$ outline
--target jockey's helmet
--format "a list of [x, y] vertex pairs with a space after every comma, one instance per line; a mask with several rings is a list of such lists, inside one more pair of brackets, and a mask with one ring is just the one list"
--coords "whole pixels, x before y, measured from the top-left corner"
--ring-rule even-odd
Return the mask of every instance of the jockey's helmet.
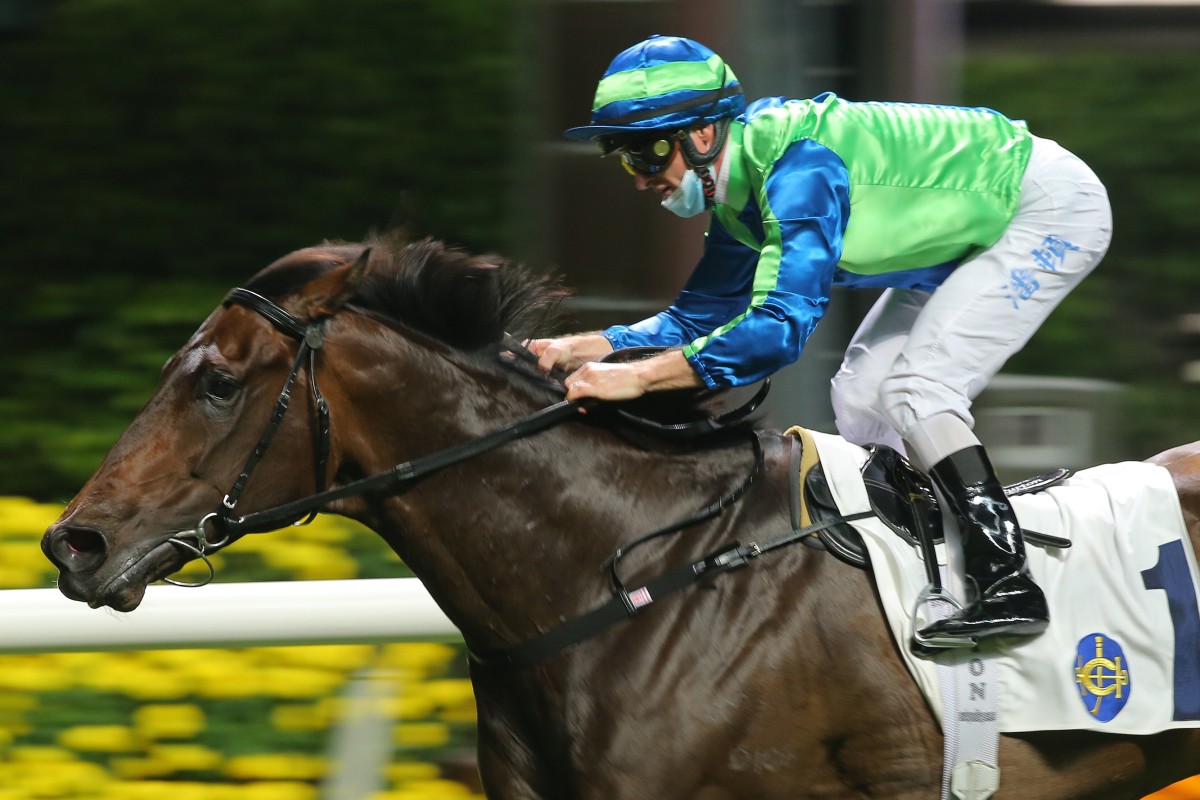
[[684, 37], [655, 35], [623, 51], [614, 58], [597, 86], [590, 124], [568, 129], [564, 135], [575, 140], [598, 142], [605, 155], [649, 134], [683, 130], [734, 117], [745, 109], [745, 99], [738, 79], [721, 57], [704, 45]]

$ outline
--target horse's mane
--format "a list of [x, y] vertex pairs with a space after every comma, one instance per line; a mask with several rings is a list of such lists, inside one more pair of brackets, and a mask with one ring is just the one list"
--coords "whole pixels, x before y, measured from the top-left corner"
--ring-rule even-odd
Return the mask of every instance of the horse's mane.
[[567, 294], [557, 279], [532, 272], [496, 255], [474, 255], [431, 238], [410, 243], [400, 234], [373, 236], [363, 243], [329, 242], [292, 253], [269, 266], [253, 278], [245, 287], [270, 297], [285, 296], [324, 272], [354, 262], [370, 249], [367, 265], [359, 276], [351, 303], [435, 338], [455, 348], [473, 350], [500, 341], [507, 333], [518, 339], [546, 334], [556, 322], [558, 307]]
[[[496, 255], [474, 255], [431, 238], [410, 243], [399, 234], [387, 234], [358, 243], [328, 242], [286, 255], [254, 276], [244, 287], [277, 301], [299, 291], [305, 284], [331, 270], [355, 263], [369, 250], [367, 263], [358, 277], [350, 303], [459, 350], [495, 353], [495, 347], [507, 334], [519, 341], [537, 335], [547, 335], [555, 326], [559, 306], [568, 293], [557, 278], [535, 273]], [[685, 392], [653, 393], [627, 406], [640, 416], [672, 422], [711, 417], [711, 395]], [[751, 420], [732, 427], [732, 431], [748, 430]]]

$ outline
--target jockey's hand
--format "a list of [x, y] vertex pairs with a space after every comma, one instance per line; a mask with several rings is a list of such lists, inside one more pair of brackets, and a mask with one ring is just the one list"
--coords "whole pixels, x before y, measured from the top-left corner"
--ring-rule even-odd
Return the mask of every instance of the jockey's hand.
[[570, 375], [565, 381], [567, 391], [566, 400], [576, 400], [588, 397], [614, 401], [629, 400], [639, 397], [646, 392], [642, 377], [636, 363], [609, 363], [589, 362]]
[[526, 342], [525, 346], [538, 357], [538, 366], [541, 372], [549, 374], [554, 368], [575, 369], [586, 362], [598, 360], [612, 351], [612, 345], [604, 336], [597, 334], [579, 334], [570, 336], [548, 339], [534, 339]]
[[576, 400], [588, 397], [614, 401], [631, 400], [651, 391], [700, 387], [703, 383], [684, 357], [681, 350], [672, 350], [660, 355], [638, 361], [618, 363], [587, 362], [564, 380], [567, 390], [566, 400]]

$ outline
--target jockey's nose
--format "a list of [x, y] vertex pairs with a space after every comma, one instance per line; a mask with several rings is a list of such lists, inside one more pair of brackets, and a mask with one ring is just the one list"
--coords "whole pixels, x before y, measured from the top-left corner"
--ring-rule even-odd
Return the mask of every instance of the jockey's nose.
[[44, 534], [41, 545], [44, 553], [61, 571], [71, 573], [90, 572], [95, 570], [105, 561], [108, 549], [108, 543], [102, 532], [94, 528], [65, 525], [53, 525]]

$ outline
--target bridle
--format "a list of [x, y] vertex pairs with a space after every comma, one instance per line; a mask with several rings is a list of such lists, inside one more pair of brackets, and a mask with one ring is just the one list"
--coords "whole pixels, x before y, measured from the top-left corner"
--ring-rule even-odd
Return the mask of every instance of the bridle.
[[[592, 398], [555, 403], [494, 432], [397, 465], [385, 471], [326, 489], [330, 441], [330, 410], [316, 383], [317, 352], [323, 348], [327, 315], [305, 323], [265, 297], [247, 289], [235, 288], [225, 298], [222, 306], [240, 305], [257, 313], [278, 330], [299, 343], [295, 359], [266, 426], [218, 511], [204, 515], [195, 528], [163, 536], [162, 541], [188, 550], [207, 565], [209, 576], [194, 583], [165, 578], [165, 582], [188, 587], [204, 586], [215, 577], [215, 568], [209, 556], [243, 534], [271, 531], [289, 524], [306, 525], [331, 501], [383, 489], [397, 495], [433, 473], [570, 420], [580, 420], [580, 409], [595, 409], [601, 404]], [[621, 559], [635, 548], [658, 537], [673, 534], [716, 517], [746, 494], [763, 469], [763, 452], [756, 433], [752, 437], [755, 462], [739, 485], [695, 514], [642, 536], [614, 553], [608, 564], [614, 598], [608, 603], [508, 650], [471, 655], [478, 663], [517, 666], [536, 662], [590, 636], [621, 618], [634, 615], [646, 603], [677, 591], [703, 577], [741, 567], [751, 558], [813, 532], [804, 529], [762, 543], [732, 544], [689, 564], [680, 565], [632, 592], [625, 586], [617, 570]], [[274, 438], [289, 407], [293, 387], [306, 362], [316, 418], [313, 440], [316, 493], [301, 499], [240, 516], [234, 513], [248, 480]], [[663, 437], [690, 438], [733, 425], [751, 414], [765, 397], [770, 384], [765, 382], [756, 395], [745, 404], [718, 417], [676, 424], [661, 424], [613, 407], [623, 421]], [[536, 362], [538, 358], [508, 336], [503, 347], [520, 361]], [[215, 542], [208, 538], [206, 528], [211, 524], [221, 534]]]
[[[274, 530], [287, 525], [307, 525], [328, 502], [382, 488], [398, 494], [433, 473], [509, 443], [578, 417], [580, 409], [594, 407], [594, 401], [562, 401], [492, 433], [398, 465], [383, 472], [327, 489], [327, 464], [330, 451], [330, 410], [316, 383], [316, 353], [323, 348], [326, 316], [306, 323], [265, 297], [247, 289], [235, 288], [226, 296], [222, 306], [240, 305], [258, 313], [279, 331], [299, 342], [297, 354], [271, 415], [257, 443], [219, 509], [204, 515], [194, 529], [172, 533], [162, 539], [185, 549], [204, 562], [210, 574], [199, 582], [184, 582], [168, 578], [164, 581], [189, 588], [208, 584], [216, 575], [209, 556], [243, 534]], [[291, 402], [291, 391], [306, 361], [317, 418], [313, 439], [316, 492], [308, 497], [241, 516], [233, 514], [249, 478], [272, 441]], [[221, 534], [215, 541], [208, 538], [207, 531], [211, 524]]]
[[[291, 390], [302, 366], [307, 359], [309, 380], [317, 421], [313, 437], [314, 464], [316, 492], [321, 492], [326, 484], [326, 473], [330, 447], [330, 416], [328, 404], [320, 392], [316, 380], [316, 354], [324, 345], [325, 317], [306, 324], [255, 292], [238, 288], [231, 291], [224, 301], [224, 305], [239, 304], [256, 311], [280, 331], [299, 341], [296, 357], [265, 429], [230, 491], [222, 501], [225, 511], [232, 512], [240, 499], [247, 481], [274, 437], [290, 404]], [[302, 524], [309, 522], [317, 515], [314, 509]]]
[[[206, 578], [197, 582], [185, 582], [167, 577], [164, 581], [177, 586], [196, 587], [209, 583], [215, 576], [215, 568], [208, 556], [231, 543], [237, 530], [232, 515], [250, 477], [275, 436], [290, 405], [292, 389], [301, 369], [307, 361], [309, 381], [316, 418], [313, 434], [313, 458], [316, 493], [320, 494], [325, 487], [328, 458], [330, 451], [330, 414], [328, 404], [318, 388], [316, 377], [316, 354], [324, 345], [325, 317], [305, 323], [264, 297], [247, 289], [235, 288], [224, 298], [223, 307], [238, 304], [255, 311], [278, 330], [299, 342], [295, 358], [267, 424], [230, 490], [223, 498], [220, 511], [206, 514], [194, 529], [173, 534], [165, 540], [194, 553], [210, 571]], [[206, 527], [211, 521], [219, 529], [222, 536], [214, 541], [207, 538]], [[292, 524], [303, 525], [312, 521], [318, 513], [314, 507], [301, 521], [291, 520]]]

